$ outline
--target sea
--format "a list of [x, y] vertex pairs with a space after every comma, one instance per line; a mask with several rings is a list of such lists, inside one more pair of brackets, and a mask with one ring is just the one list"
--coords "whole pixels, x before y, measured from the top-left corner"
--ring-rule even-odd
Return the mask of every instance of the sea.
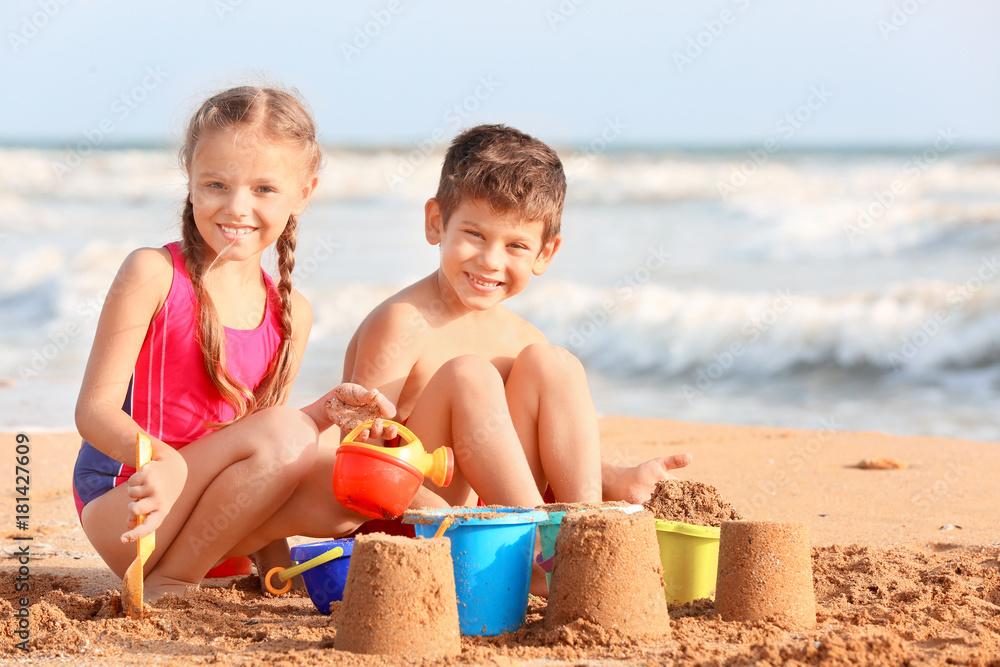
[[[941, 140], [911, 149], [815, 151], [618, 149], [560, 148], [570, 182], [563, 219], [563, 243], [549, 270], [507, 305], [583, 361], [598, 412], [693, 421], [1000, 440], [1000, 151], [959, 149]], [[104, 297], [125, 255], [139, 246], [159, 246], [177, 239], [185, 182], [173, 148], [160, 146], [93, 150], [78, 148], [0, 147], [0, 431], [72, 429], [75, 404]], [[442, 155], [423, 146], [393, 148], [327, 148], [319, 190], [301, 221], [294, 284], [312, 303], [316, 319], [291, 402], [310, 403], [340, 382], [344, 350], [356, 327], [371, 308], [400, 288], [436, 270], [438, 253], [423, 236], [423, 203], [434, 193]]]

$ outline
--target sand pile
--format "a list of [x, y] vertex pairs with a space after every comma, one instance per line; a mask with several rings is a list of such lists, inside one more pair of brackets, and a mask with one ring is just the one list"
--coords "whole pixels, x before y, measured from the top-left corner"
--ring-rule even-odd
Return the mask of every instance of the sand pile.
[[743, 518], [732, 505], [722, 499], [716, 487], [699, 482], [684, 480], [666, 480], [658, 483], [650, 499], [642, 505], [658, 519], [679, 522], [695, 525], [719, 527], [723, 521], [739, 520]]

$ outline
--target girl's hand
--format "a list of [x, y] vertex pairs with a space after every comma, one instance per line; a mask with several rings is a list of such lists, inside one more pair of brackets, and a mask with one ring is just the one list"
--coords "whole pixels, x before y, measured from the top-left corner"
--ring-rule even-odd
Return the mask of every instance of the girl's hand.
[[[187, 467], [183, 457], [168, 445], [163, 444], [154, 450], [154, 458], [131, 476], [128, 481], [128, 494], [132, 501], [128, 505], [129, 514], [126, 532], [121, 535], [122, 543], [128, 543], [150, 534], [160, 526], [180, 494], [187, 476]], [[138, 525], [138, 519], [143, 515], [147, 515], [142, 524]]]
[[392, 439], [397, 436], [397, 428], [393, 425], [383, 427], [382, 419], [392, 417], [395, 413], [395, 408], [391, 402], [376, 389], [368, 390], [358, 384], [344, 383], [334, 389], [324, 407], [328, 418], [346, 431], [351, 431], [362, 423], [373, 419], [374, 424], [360, 433], [358, 441], [381, 438]]

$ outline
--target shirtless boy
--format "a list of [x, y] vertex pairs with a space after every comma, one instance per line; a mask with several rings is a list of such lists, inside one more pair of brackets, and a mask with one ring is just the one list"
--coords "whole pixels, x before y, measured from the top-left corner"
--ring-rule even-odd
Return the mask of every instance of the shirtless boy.
[[425, 234], [429, 243], [440, 246], [440, 265], [432, 274], [395, 294], [373, 310], [358, 328], [346, 352], [344, 380], [380, 390], [396, 406], [397, 416], [429, 446], [452, 445], [457, 467], [451, 486], [423, 488], [414, 505], [471, 505], [479, 498], [486, 504], [532, 507], [541, 504], [547, 487], [557, 502], [645, 501], [657, 482], [692, 460], [687, 454], [655, 458], [635, 467], [616, 466], [601, 460], [598, 420], [582, 365], [570, 352], [549, 344], [541, 332], [501, 304], [526, 288], [531, 277], [543, 275], [560, 246], [560, 223], [566, 187], [562, 165], [554, 150], [536, 139], [503, 125], [482, 125], [458, 135], [446, 154], [437, 194], [425, 204]]

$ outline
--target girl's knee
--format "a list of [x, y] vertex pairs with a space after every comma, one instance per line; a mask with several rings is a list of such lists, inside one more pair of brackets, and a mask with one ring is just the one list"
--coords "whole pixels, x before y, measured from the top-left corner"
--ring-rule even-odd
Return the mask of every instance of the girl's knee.
[[299, 410], [286, 406], [274, 406], [259, 413], [259, 421], [254, 425], [255, 455], [268, 464], [288, 467], [301, 468], [303, 475], [314, 464], [318, 449], [318, 432], [312, 420]]

